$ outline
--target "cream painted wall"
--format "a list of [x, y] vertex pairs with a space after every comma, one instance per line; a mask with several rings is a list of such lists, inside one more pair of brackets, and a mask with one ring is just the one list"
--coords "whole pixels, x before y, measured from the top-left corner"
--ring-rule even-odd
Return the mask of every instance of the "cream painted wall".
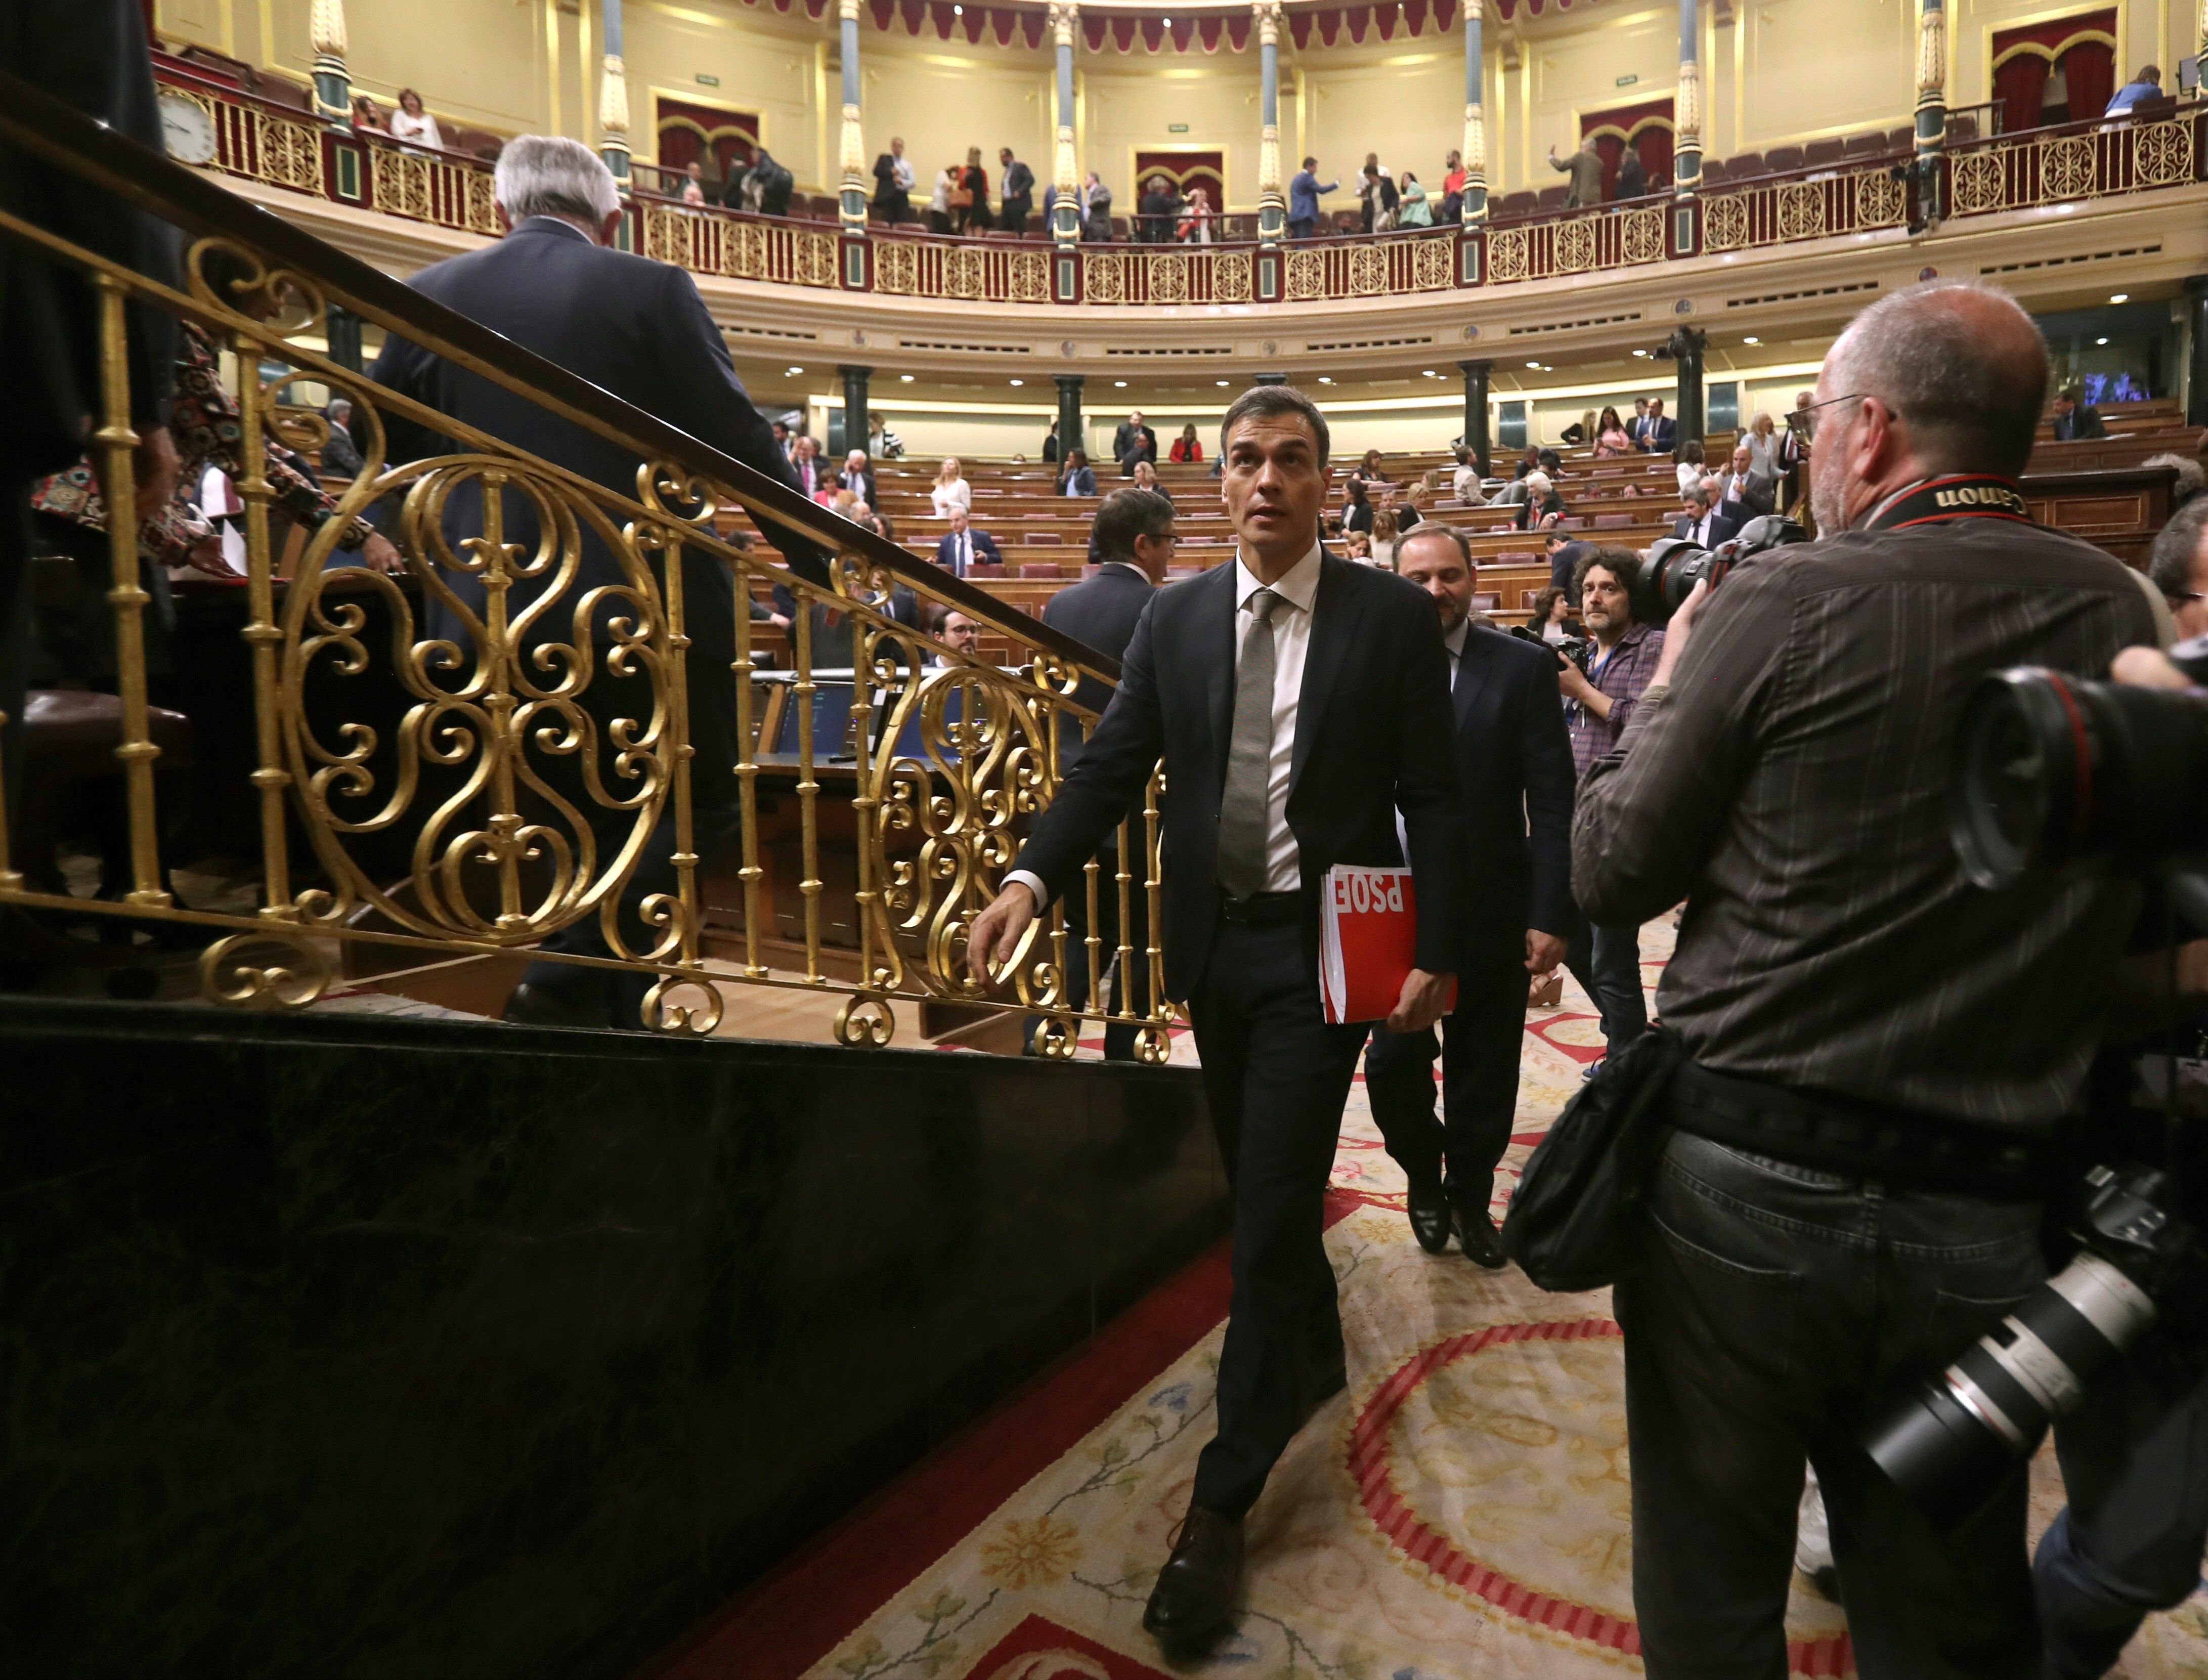
[[[1538, 37], [1526, 42], [1521, 71], [1513, 80], [1512, 137], [1514, 147], [1506, 190], [1555, 186], [1565, 178], [1548, 165], [1546, 155], [1551, 146], [1563, 157], [1577, 147], [1581, 113], [1672, 97], [1677, 83], [1678, 9], [1605, 4], [1600, 27]], [[1617, 78], [1630, 74], [1639, 79], [1630, 87], [1617, 87]], [[1838, 6], [1855, 3], [1855, 0], [1814, 0], [1815, 3]]]
[[[1127, 65], [1128, 59], [1107, 54], [1089, 61], [1083, 81], [1084, 167], [1095, 170], [1113, 192], [1116, 211], [1129, 212], [1137, 192], [1131, 162], [1137, 150], [1220, 151], [1224, 153], [1229, 209], [1255, 213], [1257, 199], [1258, 89], [1254, 51], [1239, 56], [1223, 50], [1215, 57], [1197, 52]], [[1186, 135], [1169, 132], [1176, 122], [1190, 125]]]
[[[657, 96], [755, 113], [760, 117], [762, 142], [794, 174], [801, 186], [818, 189], [825, 177], [820, 118], [821, 47], [831, 40], [834, 19], [815, 25], [798, 13], [795, 25], [771, 27], [785, 22], [778, 15], [727, 0], [687, 0], [679, 6], [663, 0], [628, 0], [623, 9], [624, 59], [628, 74], [633, 147], [638, 158], [650, 160], [654, 154], [653, 116]], [[717, 87], [699, 83], [700, 74], [717, 77]]]
[[1731, 123], [1705, 136], [1707, 154], [1719, 157], [1832, 135], [1894, 129], [1913, 121], [1916, 4], [1914, 0], [1749, 0], [1738, 9], [1725, 60], [1711, 66], [1726, 88], [1729, 113], [1737, 115], [1737, 138]]
[[1446, 152], [1461, 142], [1463, 110], [1461, 36], [1454, 33], [1395, 43], [1383, 56], [1311, 64], [1324, 54], [1305, 54], [1311, 106], [1307, 127], [1311, 151], [1320, 157], [1327, 178], [1341, 180], [1343, 191], [1329, 202], [1332, 208], [1353, 205], [1353, 175], [1371, 152], [1395, 175], [1413, 170], [1437, 202]]

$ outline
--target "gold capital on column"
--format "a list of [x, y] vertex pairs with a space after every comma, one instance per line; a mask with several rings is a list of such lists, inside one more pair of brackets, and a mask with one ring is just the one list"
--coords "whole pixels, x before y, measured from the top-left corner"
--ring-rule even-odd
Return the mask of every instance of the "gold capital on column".
[[1258, 27], [1261, 45], [1277, 45], [1282, 12], [1281, 0], [1253, 0], [1252, 10]]
[[1944, 104], [1947, 74], [1945, 17], [1943, 10], [1927, 8], [1921, 12], [1917, 57], [1917, 80], [1919, 105], [1929, 101]]
[[855, 104], [843, 105], [839, 153], [841, 171], [845, 183], [863, 182], [866, 173], [865, 149], [861, 121], [861, 107]]
[[608, 53], [603, 58], [598, 118], [600, 128], [609, 139], [625, 139], [631, 121], [624, 61], [621, 55]]
[[1078, 15], [1078, 5], [1074, 3], [1064, 3], [1059, 0], [1054, 0], [1048, 9], [1048, 19], [1055, 45], [1070, 48], [1073, 45]]
[[342, 0], [312, 0], [309, 15], [310, 45], [316, 55], [340, 59], [346, 57], [348, 50], [346, 21]]

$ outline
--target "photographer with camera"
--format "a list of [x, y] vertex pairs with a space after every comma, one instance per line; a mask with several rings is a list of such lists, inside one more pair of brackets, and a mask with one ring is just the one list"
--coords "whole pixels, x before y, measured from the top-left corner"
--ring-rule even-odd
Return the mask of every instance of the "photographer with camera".
[[[1665, 644], [1665, 633], [1636, 619], [1632, 602], [1641, 561], [1629, 548], [1585, 544], [1573, 579], [1588, 639], [1559, 646], [1559, 679], [1575, 769], [1582, 783], [1595, 764], [1612, 750], [1654, 675]], [[1565, 963], [1594, 1001], [1600, 1014], [1606, 1055], [1621, 1050], [1647, 1030], [1647, 1017], [1640, 965], [1639, 918], [1619, 925], [1581, 924], [1569, 943]]]
[[1988, 891], [1970, 884], [1948, 837], [1951, 762], [1963, 702], [1980, 676], [2020, 663], [2099, 675], [2121, 648], [2156, 638], [2144, 594], [2119, 562], [2072, 537], [2031, 524], [2019, 489], [2049, 378], [2045, 346], [2030, 317], [1998, 291], [1939, 281], [1890, 294], [1859, 315], [1828, 355], [1803, 423], [1815, 426], [1811, 501], [1821, 540], [1755, 555], [1672, 617], [1655, 675], [1617, 748], [1589, 774], [1575, 815], [1575, 894], [1603, 924], [1636, 922], [1688, 900], [1657, 1002], [1683, 1053], [1656, 1100], [1666, 1132], [1647, 1188], [1637, 1268], [1615, 1291], [1626, 1347], [1637, 1619], [1650, 1676], [1774, 1680], [1787, 1671], [1784, 1617], [1805, 1454], [1823, 1485], [1859, 1674], [1866, 1677], [2032, 1674], [2039, 1643], [2024, 1539], [2025, 1466], [2016, 1461], [1975, 1514], [1943, 1533], [1873, 1466], [1858, 1437], [1887, 1398], [1959, 1353], [2044, 1277], [2040, 1235], [2050, 1131], [2081, 1094], [2104, 996], [2138, 904], [2135, 889], [2094, 879]]

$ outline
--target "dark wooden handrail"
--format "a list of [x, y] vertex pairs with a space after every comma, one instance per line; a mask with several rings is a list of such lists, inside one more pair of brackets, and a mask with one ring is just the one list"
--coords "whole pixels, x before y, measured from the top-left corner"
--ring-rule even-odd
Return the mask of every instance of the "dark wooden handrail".
[[484, 375], [647, 459], [662, 459], [742, 493], [756, 518], [809, 546], [855, 554], [886, 571], [924, 585], [929, 594], [1017, 639], [1116, 680], [1117, 661], [1026, 615], [1011, 615], [993, 596], [808, 501], [797, 492], [218, 185], [197, 172], [84, 115], [8, 70], [0, 69], [0, 138], [132, 205], [200, 235], [228, 238], [341, 295], [348, 308], [436, 353], [469, 361]]

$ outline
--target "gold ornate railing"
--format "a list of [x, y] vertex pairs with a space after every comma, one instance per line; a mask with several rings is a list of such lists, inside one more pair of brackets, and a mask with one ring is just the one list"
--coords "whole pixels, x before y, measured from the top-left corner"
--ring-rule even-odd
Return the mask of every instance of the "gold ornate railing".
[[[0, 235], [87, 276], [97, 296], [104, 386], [92, 460], [108, 498], [131, 883], [117, 903], [29, 881], [0, 843], [0, 901], [36, 913], [137, 917], [205, 940], [198, 967], [204, 995], [231, 1003], [305, 1005], [321, 994], [354, 950], [393, 946], [423, 961], [516, 951], [647, 980], [639, 1024], [668, 1032], [711, 1032], [746, 987], [837, 992], [837, 1035], [854, 1047], [889, 1041], [897, 998], [993, 1003], [1039, 1013], [1038, 1048], [1070, 1056], [1078, 1019], [1066, 1008], [1067, 936], [1062, 909], [1035, 929], [1004, 982], [992, 983], [967, 966], [964, 938], [1097, 712], [1079, 700], [1117, 680], [1114, 663], [788, 489], [0, 74], [0, 136], [189, 236], [183, 285], [129, 270], [3, 212]], [[261, 845], [251, 910], [190, 902], [170, 877], [147, 684], [129, 369], [129, 334], [145, 310], [177, 317], [231, 356], [241, 434], [255, 763], [231, 793], [257, 809]], [[609, 487], [525, 452], [304, 346], [339, 305], [635, 455], [634, 484]], [[363, 467], [289, 571], [279, 576], [263, 441], [317, 448], [327, 428], [298, 401], [304, 385], [349, 398]], [[1158, 928], [1157, 779], [1122, 830], [1118, 871], [1088, 867], [1090, 928], [1102, 894], [1145, 895]], [[1128, 1007], [1110, 1016], [1093, 993], [1087, 1015], [1134, 1023], [1145, 1059], [1163, 1059], [1169, 1011], [1155, 935], [1145, 949], [1119, 948]], [[747, 597], [773, 585], [789, 591], [791, 643], [783, 726], [764, 717]], [[898, 616], [901, 591], [970, 614], [1007, 657], [969, 658]], [[335, 547], [356, 517], [375, 510], [405, 561], [397, 576], [340, 564]], [[779, 939], [765, 802], [783, 811], [799, 927]], [[734, 885], [734, 955], [706, 952], [701, 879], [716, 867]], [[734, 740], [725, 758], [700, 756], [691, 705], [730, 700]], [[700, 634], [735, 585], [728, 667], [699, 669]], [[732, 539], [737, 509], [795, 557], [788, 568]], [[603, 954], [543, 949], [542, 941], [594, 922]], [[639, 894], [653, 849], [664, 852], [665, 888]], [[851, 879], [831, 886], [830, 865], [844, 839]], [[400, 440], [441, 440], [411, 459]], [[1092, 973], [1112, 957], [1089, 939]]]
[[1703, 239], [1707, 251], [1725, 252], [1903, 225], [1908, 211], [1908, 186], [1883, 162], [1877, 167], [1767, 182], [1751, 182], [1735, 190], [1712, 190], [1703, 200]]
[[1455, 231], [1442, 231], [1429, 234], [1394, 233], [1363, 241], [1330, 241], [1290, 248], [1286, 254], [1284, 297], [1290, 302], [1401, 295], [1444, 290], [1455, 285]]
[[1633, 208], [1593, 212], [1556, 219], [1497, 225], [1488, 233], [1488, 280], [1497, 284], [1550, 279], [1655, 262], [1665, 256], [1665, 211], [1657, 205]]
[[1049, 252], [1044, 247], [884, 236], [873, 240], [874, 261], [873, 291], [915, 297], [1014, 303], [1052, 302]]
[[1962, 217], [2185, 184], [2199, 177], [2198, 116], [2188, 111], [2177, 118], [2139, 123], [2124, 121], [2037, 130], [1956, 148], [1948, 156], [1950, 215]]
[[795, 223], [789, 220], [709, 211], [639, 196], [637, 202], [644, 254], [699, 273], [813, 287], [837, 286], [837, 234], [833, 228]]

